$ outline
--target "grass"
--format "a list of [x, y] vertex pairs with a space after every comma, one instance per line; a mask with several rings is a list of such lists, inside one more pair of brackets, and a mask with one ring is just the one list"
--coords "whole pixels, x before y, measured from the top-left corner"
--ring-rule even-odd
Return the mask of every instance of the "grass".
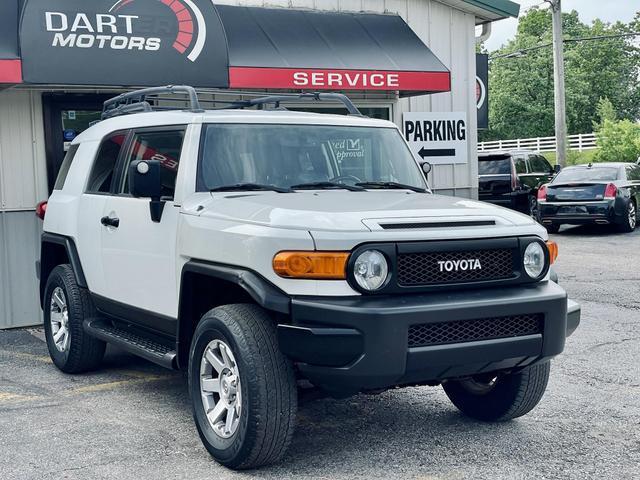
[[[598, 149], [593, 149], [591, 150], [586, 150], [581, 152], [576, 150], [569, 150], [567, 153], [567, 165], [587, 164], [593, 162], [594, 162], [594, 157]], [[556, 165], [556, 152], [544, 152], [543, 155], [552, 165]]]

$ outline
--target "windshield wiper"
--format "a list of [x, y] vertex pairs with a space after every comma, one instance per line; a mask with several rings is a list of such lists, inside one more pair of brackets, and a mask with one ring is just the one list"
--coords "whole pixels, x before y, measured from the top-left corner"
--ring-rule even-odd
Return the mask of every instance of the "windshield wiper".
[[358, 186], [354, 186], [336, 182], [324, 181], [318, 182], [312, 182], [299, 184], [291, 186], [291, 189], [295, 190], [298, 189], [345, 189], [351, 191], [364, 191], [365, 189]]
[[425, 193], [428, 191], [424, 188], [418, 187], [410, 185], [394, 182], [380, 181], [372, 181], [368, 182], [362, 182], [356, 183], [356, 186], [367, 188], [372, 188], [395, 189], [406, 189], [421, 193]]
[[268, 184], [250, 183], [236, 183], [238, 184], [225, 185], [213, 188], [208, 191], [213, 192], [241, 191], [274, 191], [280, 193], [290, 193], [291, 189]]

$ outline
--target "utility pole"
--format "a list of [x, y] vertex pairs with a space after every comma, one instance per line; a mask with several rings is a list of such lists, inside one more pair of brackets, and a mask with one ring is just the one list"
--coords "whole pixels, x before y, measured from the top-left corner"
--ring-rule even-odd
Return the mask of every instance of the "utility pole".
[[564, 65], [562, 22], [562, 17], [561, 0], [545, 0], [551, 5], [553, 33], [554, 84], [555, 116], [555, 125], [557, 160], [557, 164], [562, 167], [566, 166], [567, 144], [566, 109], [565, 96]]

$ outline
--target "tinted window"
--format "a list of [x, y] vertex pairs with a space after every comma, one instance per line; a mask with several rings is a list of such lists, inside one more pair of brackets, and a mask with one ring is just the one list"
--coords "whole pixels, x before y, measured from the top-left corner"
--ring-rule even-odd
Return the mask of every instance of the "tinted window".
[[306, 125], [223, 125], [213, 124], [206, 127], [198, 172], [198, 191], [204, 191], [220, 186], [241, 183], [253, 183], [268, 184], [286, 188], [299, 184], [334, 180], [346, 183], [393, 181], [422, 188], [426, 186], [421, 172], [413, 156], [404, 143], [401, 135], [396, 129], [386, 128]]
[[565, 168], [558, 174], [553, 183], [565, 183], [589, 181], [613, 181], [618, 179], [619, 172], [619, 168], [615, 167], [594, 167], [592, 168], [582, 167], [576, 168]]
[[537, 155], [533, 155], [529, 157], [529, 161], [531, 168], [531, 173], [549, 173], [552, 169], [550, 165], [544, 157]]
[[70, 146], [66, 154], [60, 169], [54, 186], [54, 190], [59, 190], [63, 189], [69, 170], [80, 144], [75, 144]]
[[636, 181], [640, 180], [640, 166], [635, 165], [631, 165], [626, 167], [627, 177], [628, 180], [632, 181]]
[[116, 132], [105, 139], [100, 147], [92, 168], [87, 187], [87, 192], [102, 193], [109, 192], [117, 161], [126, 138], [126, 132]]
[[516, 158], [518, 159], [514, 159], [514, 163], [516, 172], [518, 174], [526, 174], [527, 172], [526, 163], [524, 159], [522, 158]]
[[184, 136], [184, 129], [170, 130], [144, 131], [135, 133], [133, 137], [132, 142], [125, 167], [120, 193], [130, 193], [128, 181], [128, 167], [131, 162], [139, 160], [158, 160], [161, 166], [162, 192], [162, 196], [173, 198], [179, 162]]
[[479, 175], [511, 175], [511, 161], [510, 157], [487, 157], [479, 159]]

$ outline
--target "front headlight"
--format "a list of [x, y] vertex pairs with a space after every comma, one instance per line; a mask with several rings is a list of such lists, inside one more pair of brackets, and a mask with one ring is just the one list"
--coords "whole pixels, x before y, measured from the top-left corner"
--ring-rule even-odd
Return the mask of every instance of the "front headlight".
[[356, 281], [360, 287], [368, 291], [373, 291], [382, 287], [385, 283], [387, 279], [389, 271], [387, 261], [385, 257], [381, 252], [374, 250], [367, 250], [360, 254], [356, 259], [353, 265], [353, 274]]
[[546, 259], [543, 247], [539, 242], [532, 242], [525, 249], [523, 260], [523, 264], [526, 274], [533, 279], [538, 279], [546, 267]]

